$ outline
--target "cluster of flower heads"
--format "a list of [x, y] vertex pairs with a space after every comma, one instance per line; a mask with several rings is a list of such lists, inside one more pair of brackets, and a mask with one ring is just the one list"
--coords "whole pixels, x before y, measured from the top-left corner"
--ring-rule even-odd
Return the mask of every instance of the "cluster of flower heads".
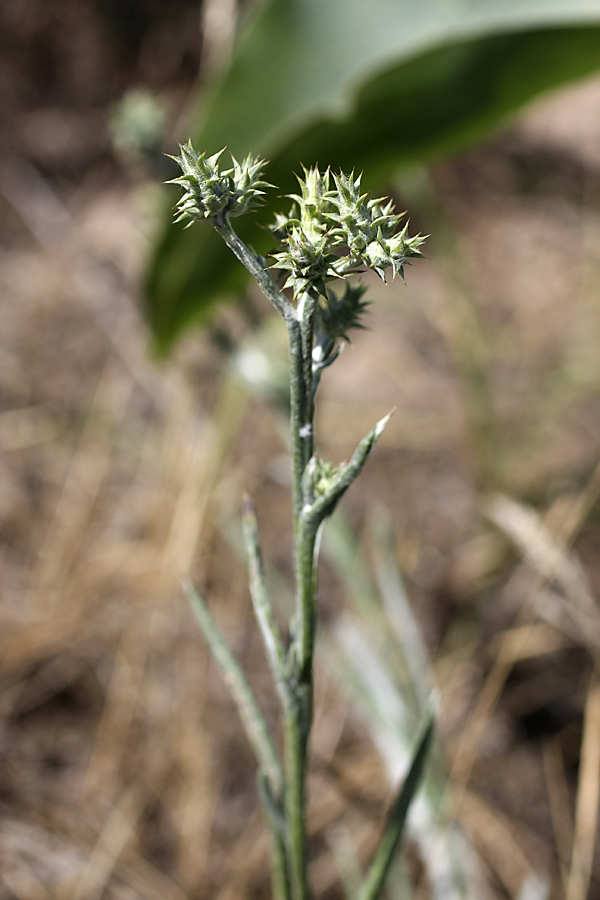
[[[304, 171], [304, 178], [299, 178], [301, 195], [292, 195], [294, 205], [288, 216], [278, 215], [273, 231], [279, 236], [283, 248], [281, 252], [273, 254], [276, 268], [291, 272], [285, 286], [292, 288], [296, 297], [312, 287], [327, 298], [325, 279], [343, 277], [366, 268], [374, 270], [384, 281], [386, 272], [391, 267], [394, 278], [398, 273], [403, 278], [406, 259], [422, 256], [418, 248], [424, 240], [422, 236], [407, 237], [407, 223], [401, 231], [396, 230], [405, 214], [395, 214], [392, 202], [370, 198], [360, 191], [361, 176], [324, 173], [315, 168]], [[330, 187], [332, 177], [334, 188]]]
[[[295, 299], [309, 291], [316, 291], [325, 301], [322, 310], [335, 303], [335, 296], [326, 288], [326, 281], [369, 269], [375, 271], [384, 281], [387, 269], [403, 277], [406, 259], [422, 256], [418, 248], [425, 239], [419, 235], [409, 238], [406, 225], [398, 231], [404, 213], [396, 214], [392, 202], [370, 198], [360, 190], [361, 176], [329, 173], [313, 168], [304, 170], [304, 177], [298, 177], [301, 193], [290, 197], [294, 202], [289, 215], [277, 215], [272, 231], [280, 243], [281, 250], [272, 254], [272, 268], [289, 273], [284, 287], [292, 289]], [[210, 157], [196, 151], [190, 142], [181, 148], [181, 155], [175, 158], [182, 170], [182, 175], [172, 181], [184, 189], [177, 205], [177, 220], [216, 220], [223, 216], [238, 216], [262, 204], [265, 188], [273, 187], [261, 178], [266, 161], [250, 155], [240, 164], [232, 155], [232, 168], [222, 170], [219, 165], [223, 150]], [[346, 294], [338, 304], [338, 317], [351, 319], [338, 335], [343, 337], [348, 328], [357, 326], [358, 316], [365, 304], [360, 305], [360, 296]]]
[[232, 168], [220, 170], [219, 162], [224, 150], [206, 158], [206, 153], [197, 153], [189, 140], [186, 145], [180, 145], [181, 155], [174, 158], [182, 170], [182, 175], [169, 181], [183, 187], [183, 192], [176, 206], [177, 213], [176, 221], [190, 219], [190, 224], [194, 221], [217, 219], [220, 215], [239, 216], [261, 205], [263, 201], [264, 189], [274, 187], [261, 179], [262, 171], [266, 164], [265, 160], [249, 155], [240, 163], [232, 156]]

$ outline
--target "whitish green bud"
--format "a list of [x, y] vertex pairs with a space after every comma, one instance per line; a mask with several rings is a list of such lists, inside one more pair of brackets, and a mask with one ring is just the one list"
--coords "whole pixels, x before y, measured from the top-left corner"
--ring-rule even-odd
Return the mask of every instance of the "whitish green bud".
[[294, 202], [288, 216], [278, 214], [271, 229], [282, 245], [282, 251], [272, 254], [274, 261], [273, 268], [291, 272], [284, 286], [291, 287], [296, 299], [312, 287], [326, 297], [325, 279], [337, 276], [332, 266], [336, 258], [331, 252], [336, 243], [329, 232], [330, 225], [328, 214], [331, 208], [329, 185], [330, 177], [329, 170], [321, 174], [317, 168], [303, 169], [304, 178], [297, 176], [300, 187], [300, 194], [289, 196]]
[[366, 247], [362, 254], [363, 263], [378, 274], [381, 279], [385, 281], [386, 270], [391, 268], [394, 278], [398, 273], [404, 280], [404, 265], [407, 259], [423, 256], [418, 248], [425, 238], [420, 236], [406, 238], [407, 225], [402, 232], [387, 240], [380, 231], [377, 238]]
[[338, 258], [327, 252], [329, 245], [327, 236], [319, 237], [314, 241], [299, 227], [294, 227], [286, 234], [282, 244], [285, 249], [281, 252], [272, 254], [274, 261], [273, 268], [291, 272], [283, 287], [287, 288], [291, 286], [295, 299], [311, 288], [313, 288], [326, 297], [325, 278], [337, 276], [333, 264]]
[[[356, 178], [341, 174], [334, 177], [337, 191], [333, 200], [336, 209], [329, 217], [335, 223], [334, 234], [349, 247], [350, 255], [345, 264], [361, 263], [374, 271], [384, 280], [387, 269], [391, 268], [394, 278], [398, 273], [403, 277], [403, 266], [407, 258], [421, 256], [418, 247], [425, 239], [420, 236], [407, 238], [407, 224], [400, 233], [395, 233], [405, 213], [396, 214], [391, 200], [384, 203], [384, 198], [368, 199], [368, 195], [360, 193], [360, 176]], [[341, 262], [335, 268], [342, 271], [345, 263]]]
[[345, 465], [337, 466], [330, 460], [324, 460], [316, 456], [309, 461], [303, 477], [304, 498], [306, 503], [310, 506], [317, 501], [327, 496], [333, 488], [336, 478], [343, 469]]
[[206, 153], [197, 153], [189, 140], [186, 145], [180, 146], [181, 153], [180, 157], [173, 157], [182, 169], [182, 175], [168, 182], [180, 185], [184, 191], [177, 204], [177, 221], [188, 219], [195, 221], [216, 219], [220, 215], [239, 216], [263, 203], [264, 189], [272, 186], [260, 178], [266, 162], [250, 155], [240, 163], [232, 156], [232, 168], [221, 171], [219, 163], [224, 149], [206, 159]]
[[328, 213], [331, 207], [329, 186], [330, 176], [329, 169], [322, 175], [316, 167], [308, 170], [304, 169], [304, 179], [298, 177], [301, 190], [301, 196], [293, 195], [293, 199], [297, 202], [300, 213], [299, 225], [305, 235], [313, 241], [318, 241], [329, 228]]

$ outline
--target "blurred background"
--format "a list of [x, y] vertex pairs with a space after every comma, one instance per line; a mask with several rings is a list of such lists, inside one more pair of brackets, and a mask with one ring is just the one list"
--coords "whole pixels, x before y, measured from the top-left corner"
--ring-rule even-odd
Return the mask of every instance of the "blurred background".
[[[498, 28], [494, 14], [434, 42], [407, 13], [407, 43], [376, 55], [377, 33], [361, 69], [343, 58], [310, 0], [294, 0], [295, 30], [279, 19], [281, 4], [207, 0], [13, 0], [0, 4], [0, 680], [0, 899], [5, 900], [228, 900], [270, 897], [268, 849], [256, 796], [254, 762], [228, 696], [181, 593], [180, 579], [190, 575], [202, 589], [275, 723], [276, 709], [250, 608], [237, 519], [244, 490], [255, 498], [272, 582], [285, 610], [291, 573], [285, 430], [286, 341], [265, 300], [223, 268], [215, 272], [205, 230], [179, 231], [168, 224], [176, 192], [161, 185], [172, 173], [165, 156], [192, 133], [198, 148], [262, 152], [275, 162], [266, 176], [286, 191], [280, 172], [315, 162], [365, 167], [365, 180], [409, 210], [412, 232], [428, 233], [427, 258], [407, 270], [407, 285], [366, 280], [372, 302], [366, 324], [323, 380], [317, 426], [323, 454], [344, 460], [375, 421], [395, 406], [392, 423], [330, 529], [321, 576], [322, 645], [318, 665], [310, 818], [314, 896], [336, 900], [373, 849], [393, 781], [400, 776], [431, 687], [440, 694], [439, 743], [389, 898], [600, 899], [598, 832], [600, 765], [600, 554], [600, 74], [599, 15], [589, 10], [549, 20], [514, 19]], [[292, 60], [272, 93], [278, 48]], [[253, 244], [266, 241], [258, 218], [247, 220]], [[321, 106], [322, 78], [340, 92]], [[303, 9], [325, 41], [313, 44]], [[360, 2], [347, 9], [348, 42]], [[434, 22], [434, 0], [422, 12]]]

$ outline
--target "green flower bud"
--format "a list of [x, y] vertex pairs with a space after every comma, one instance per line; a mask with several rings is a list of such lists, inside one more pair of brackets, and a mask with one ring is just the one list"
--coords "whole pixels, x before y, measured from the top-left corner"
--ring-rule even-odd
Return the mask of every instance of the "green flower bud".
[[282, 243], [285, 248], [282, 252], [272, 254], [274, 261], [272, 268], [291, 272], [283, 287], [292, 287], [295, 299], [311, 288], [316, 288], [319, 293], [326, 296], [325, 279], [329, 277], [336, 277], [336, 273], [332, 266], [337, 257], [327, 252], [329, 244], [327, 235], [317, 238], [315, 242], [299, 227], [292, 227], [291, 231], [285, 235]]
[[300, 227], [306, 236], [313, 241], [317, 241], [325, 234], [329, 227], [328, 215], [331, 205], [330, 199], [332, 192], [329, 191], [330, 174], [328, 170], [322, 175], [316, 167], [308, 170], [304, 169], [304, 179], [298, 178], [301, 190], [301, 196], [292, 195], [292, 199], [296, 200], [300, 211]]
[[305, 503], [311, 505], [316, 501], [327, 496], [331, 490], [336, 478], [346, 465], [344, 464], [336, 466], [331, 460], [324, 460], [317, 456], [313, 456], [307, 465], [304, 473], [303, 482], [303, 490]]
[[265, 160], [249, 155], [241, 164], [232, 156], [233, 167], [222, 171], [218, 165], [224, 149], [206, 159], [205, 153], [197, 153], [189, 140], [187, 145], [180, 146], [181, 156], [173, 157], [181, 168], [183, 174], [169, 182], [180, 185], [183, 189], [183, 193], [176, 205], [177, 211], [176, 221], [181, 221], [187, 218], [191, 221], [212, 220], [223, 214], [239, 216], [263, 203], [264, 188], [273, 187], [261, 179], [262, 170], [266, 164]]
[[386, 270], [391, 267], [394, 277], [398, 274], [404, 280], [404, 265], [407, 259], [421, 257], [422, 255], [418, 248], [425, 238], [421, 236], [406, 238], [407, 224], [402, 232], [388, 239], [384, 237], [382, 231], [378, 232], [377, 239], [369, 244], [365, 249], [362, 255], [362, 259], [366, 265], [378, 274], [381, 279], [385, 282]]
[[331, 288], [327, 292], [327, 300], [321, 298], [315, 314], [315, 331], [318, 343], [321, 336], [334, 342], [338, 339], [349, 341], [348, 333], [352, 329], [360, 329], [364, 328], [360, 320], [369, 304], [361, 299], [367, 289], [360, 284], [352, 285], [346, 282], [344, 295], [338, 297]]
[[403, 278], [403, 266], [407, 258], [421, 256], [418, 247], [425, 239], [421, 237], [407, 238], [407, 224], [400, 233], [395, 233], [405, 213], [395, 214], [392, 201], [384, 202], [384, 198], [368, 199], [368, 195], [359, 193], [361, 177], [354, 178], [353, 172], [349, 177], [342, 173], [334, 178], [337, 190], [332, 201], [335, 209], [328, 218], [335, 224], [333, 234], [348, 246], [350, 257], [338, 263], [335, 270], [340, 274], [348, 272], [352, 266], [364, 265], [373, 270], [384, 280], [387, 268], [392, 268], [394, 278], [399, 273]]

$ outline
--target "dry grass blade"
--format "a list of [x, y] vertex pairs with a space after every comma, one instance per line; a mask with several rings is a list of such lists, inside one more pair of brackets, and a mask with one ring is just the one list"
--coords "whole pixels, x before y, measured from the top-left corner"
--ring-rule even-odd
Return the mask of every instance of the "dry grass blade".
[[202, 4], [201, 12], [202, 20], [201, 24], [203, 48], [202, 61], [202, 68], [207, 75], [211, 75], [219, 67], [225, 65], [229, 57], [235, 32], [237, 15], [237, 5], [234, 0], [208, 0]]
[[589, 689], [584, 716], [584, 725], [575, 818], [574, 844], [566, 896], [567, 900], [586, 900], [588, 893], [594, 857], [597, 846], [598, 818], [600, 806], [600, 682], [596, 675]]
[[88, 863], [69, 900], [99, 900], [105, 890], [119, 859], [125, 848], [134, 838], [139, 804], [138, 793], [135, 788], [131, 788], [120, 799], [107, 819], [90, 856]]
[[167, 877], [154, 865], [143, 858], [136, 855], [133, 859], [129, 860], [130, 851], [126, 849], [115, 873], [119, 879], [139, 893], [146, 900], [190, 900], [187, 894], [178, 887], [172, 880]]
[[117, 789], [121, 765], [127, 737], [144, 682], [148, 650], [157, 615], [157, 607], [155, 599], [146, 610], [144, 621], [129, 627], [123, 635], [115, 657], [113, 672], [108, 688], [105, 703], [96, 732], [93, 748], [88, 765], [84, 786], [84, 794], [89, 800], [96, 792], [104, 805], [110, 805]]
[[[20, 158], [5, 159], [0, 169], [0, 191], [42, 247], [60, 267], [72, 292], [86, 308], [105, 339], [134, 381], [158, 404], [164, 399], [165, 374], [160, 380], [150, 367], [137, 323], [132, 322], [136, 301], [110, 260], [98, 254], [97, 250], [87, 245], [78, 226], [47, 180], [32, 166]], [[118, 329], [109, 319], [104, 299], [107, 289], [122, 299]], [[129, 318], [126, 330], [122, 326], [122, 319]]]
[[533, 874], [525, 880], [516, 900], [548, 900], [550, 893], [550, 886], [548, 880], [536, 874]]
[[0, 413], [0, 452], [12, 451], [58, 439], [58, 430], [45, 404], [36, 404], [18, 409], [11, 410]]
[[536, 836], [515, 828], [515, 824], [512, 820], [472, 791], [466, 791], [461, 807], [461, 817], [475, 846], [501, 879], [509, 897], [517, 897], [523, 886], [536, 874], [531, 862], [529, 852], [532, 847], [540, 847], [541, 843]]
[[8, 870], [0, 874], [0, 880], [17, 900], [54, 900], [51, 894], [33, 872], [22, 869], [18, 870]]
[[[494, 663], [480, 691], [475, 706], [463, 731], [456, 750], [452, 770], [452, 779], [455, 785], [454, 804], [454, 816], [464, 813], [463, 805], [467, 797], [467, 784], [480, 749], [486, 727], [497, 704], [504, 686], [516, 661], [530, 654], [529, 641], [537, 634], [533, 617], [540, 608], [543, 582], [557, 577], [557, 570], [562, 573], [563, 589], [569, 589], [577, 598], [579, 605], [570, 604], [571, 610], [575, 609], [578, 636], [593, 654], [597, 654], [597, 646], [587, 638], [589, 633], [580, 631], [582, 616], [589, 622], [591, 616], [594, 631], [598, 622], [597, 610], [578, 566], [572, 567], [566, 555], [567, 550], [589, 513], [600, 489], [600, 466], [597, 466], [583, 491], [579, 494], [564, 520], [559, 534], [558, 545], [544, 532], [540, 535], [537, 522], [533, 522], [536, 552], [532, 553], [523, 546], [523, 550], [539, 563], [537, 579], [529, 595], [529, 600], [521, 610], [515, 627], [504, 633], [500, 642]], [[519, 527], [512, 537], [522, 544], [524, 532], [528, 532], [532, 524], [530, 516], [522, 517], [519, 507]], [[514, 507], [505, 505], [496, 511], [501, 521], [508, 511], [510, 517]]]
[[56, 504], [53, 516], [47, 527], [45, 536], [32, 569], [25, 603], [33, 599], [48, 608], [49, 594], [53, 599], [52, 608], [61, 603], [61, 593], [68, 578], [70, 568], [81, 544], [82, 536], [91, 521], [95, 504], [108, 470], [113, 447], [112, 443], [98, 446], [96, 435], [98, 419], [103, 409], [110, 408], [117, 427], [123, 423], [131, 393], [131, 384], [126, 383], [116, 399], [110, 396], [113, 378], [110, 366], [106, 365], [100, 377]]
[[[578, 627], [578, 636], [594, 651], [600, 643], [600, 617], [584, 572], [580, 564], [560, 541], [549, 533], [534, 510], [499, 494], [488, 502], [486, 512], [490, 520], [513, 541], [529, 563], [548, 583], [556, 582], [563, 592], [568, 603], [567, 612], [574, 625]], [[544, 613], [544, 607], [540, 604], [539, 612]]]
[[545, 623], [533, 623], [529, 625], [517, 626], [504, 632], [495, 642], [496, 653], [501, 653], [506, 662], [516, 663], [528, 658], [534, 658], [557, 652], [565, 646], [566, 640], [562, 634], [551, 626]]
[[571, 806], [565, 772], [564, 762], [559, 740], [555, 738], [543, 745], [543, 763], [556, 849], [563, 888], [566, 894], [568, 879], [568, 863], [573, 847], [573, 823]]

